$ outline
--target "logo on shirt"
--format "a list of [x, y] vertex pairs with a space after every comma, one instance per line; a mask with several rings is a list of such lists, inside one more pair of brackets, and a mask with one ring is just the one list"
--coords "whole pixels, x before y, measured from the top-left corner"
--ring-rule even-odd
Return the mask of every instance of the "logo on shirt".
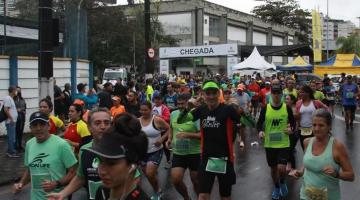
[[272, 128], [273, 127], [279, 126], [283, 119], [273, 119], [272, 122], [271, 126], [272, 124]]
[[100, 160], [99, 162], [99, 158], [95, 157], [97, 158], [94, 158], [92, 163], [92, 167], [96, 169], [98, 168]]
[[43, 161], [47, 156], [48, 158], [49, 154], [41, 153], [37, 155], [32, 161], [29, 165], [31, 167], [46, 168], [50, 168], [50, 164], [46, 163], [43, 163]]
[[211, 116], [208, 116], [207, 118], [202, 121], [203, 128], [219, 128], [220, 124], [220, 122], [216, 121], [216, 118]]

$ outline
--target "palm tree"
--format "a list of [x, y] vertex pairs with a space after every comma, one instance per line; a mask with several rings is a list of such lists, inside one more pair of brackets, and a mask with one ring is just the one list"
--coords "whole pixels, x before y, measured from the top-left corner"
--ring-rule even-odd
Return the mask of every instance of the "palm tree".
[[352, 53], [359, 54], [360, 52], [360, 37], [359, 33], [354, 33], [347, 37], [339, 37], [336, 42], [337, 45], [341, 45], [340, 48], [337, 49], [337, 53]]

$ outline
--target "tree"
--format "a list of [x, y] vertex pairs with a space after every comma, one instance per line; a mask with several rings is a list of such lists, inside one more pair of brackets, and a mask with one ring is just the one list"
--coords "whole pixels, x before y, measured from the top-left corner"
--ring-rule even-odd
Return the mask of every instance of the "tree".
[[339, 37], [336, 42], [337, 45], [341, 45], [340, 46], [337, 50], [337, 53], [354, 53], [359, 55], [360, 53], [360, 37], [359, 33], [353, 33], [353, 34], [347, 37]]
[[301, 9], [298, 0], [254, 0], [259, 2], [263, 2], [264, 4], [255, 7], [252, 11], [255, 15], [266, 22], [278, 24], [286, 26], [297, 29], [295, 34], [298, 38], [300, 43], [310, 43], [308, 36], [308, 33], [311, 26], [311, 13], [307, 10]]

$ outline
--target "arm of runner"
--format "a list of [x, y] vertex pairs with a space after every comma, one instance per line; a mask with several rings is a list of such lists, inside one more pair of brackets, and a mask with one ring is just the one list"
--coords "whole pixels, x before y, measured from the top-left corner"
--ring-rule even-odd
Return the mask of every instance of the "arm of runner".
[[256, 125], [258, 132], [264, 131], [264, 126], [263, 126], [265, 119], [266, 107], [264, 108], [262, 108], [258, 119], [257, 126]]
[[179, 132], [176, 137], [180, 139], [186, 139], [184, 138], [193, 139], [200, 139], [200, 132]]
[[160, 145], [165, 141], [167, 140], [170, 133], [170, 127], [169, 125], [166, 121], [159, 117], [155, 117], [154, 120], [155, 120], [155, 124], [156, 128], [162, 131], [162, 135], [159, 141], [155, 142]]
[[13, 187], [12, 191], [14, 195], [15, 194], [21, 191], [24, 186], [30, 182], [30, 173], [28, 168], [27, 167], [23, 175], [22, 176], [21, 180], [17, 183], [16, 182], [13, 186]]
[[335, 149], [334, 160], [338, 162], [341, 168], [341, 172], [340, 170], [333, 174], [332, 175], [337, 178], [346, 181], [354, 181], [354, 172], [347, 152], [345, 147], [342, 143], [335, 139], [334, 143], [335, 147]]
[[291, 107], [287, 106], [288, 118], [288, 122], [290, 125], [292, 131], [294, 131], [296, 128], [296, 121], [294, 117], [293, 112]]
[[52, 193], [48, 195], [47, 196], [48, 200], [62, 200], [64, 199], [82, 187], [85, 183], [85, 181], [83, 177], [75, 176], [74, 177], [71, 181], [63, 190], [58, 193]]

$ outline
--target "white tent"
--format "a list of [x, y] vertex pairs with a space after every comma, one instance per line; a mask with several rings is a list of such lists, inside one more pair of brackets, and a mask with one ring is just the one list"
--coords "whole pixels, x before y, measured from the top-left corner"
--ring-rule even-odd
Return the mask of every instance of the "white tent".
[[262, 72], [268, 70], [276, 70], [276, 66], [275, 65], [271, 63], [272, 64], [269, 63], [261, 56], [256, 47], [254, 47], [254, 49], [250, 56], [245, 60], [243, 62], [239, 63], [236, 65], [231, 67], [232, 70], [234, 74], [234, 72], [239, 70], [244, 71], [242, 70], [260, 71]]

